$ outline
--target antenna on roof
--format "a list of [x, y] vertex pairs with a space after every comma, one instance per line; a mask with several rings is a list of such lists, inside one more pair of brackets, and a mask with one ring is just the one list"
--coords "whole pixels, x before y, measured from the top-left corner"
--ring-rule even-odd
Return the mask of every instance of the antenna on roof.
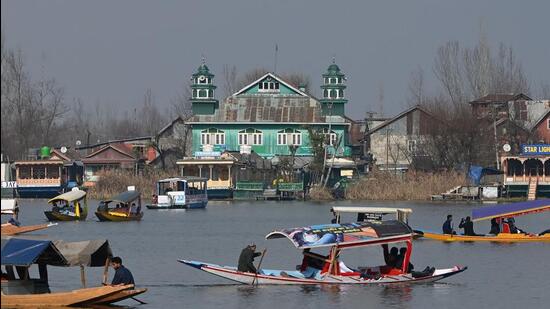
[[277, 63], [278, 49], [278, 45], [276, 42], [275, 46], [274, 63], [274, 72], [272, 72], [276, 74], [277, 67]]
[[201, 63], [204, 65], [206, 61], [206, 59], [203, 53], [201, 53]]

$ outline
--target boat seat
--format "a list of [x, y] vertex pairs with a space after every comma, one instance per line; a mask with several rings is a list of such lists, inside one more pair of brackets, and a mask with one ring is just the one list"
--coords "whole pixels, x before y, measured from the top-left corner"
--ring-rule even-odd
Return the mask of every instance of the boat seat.
[[499, 233], [511, 233], [509, 225], [510, 224], [504, 223], [502, 225], [502, 231]]

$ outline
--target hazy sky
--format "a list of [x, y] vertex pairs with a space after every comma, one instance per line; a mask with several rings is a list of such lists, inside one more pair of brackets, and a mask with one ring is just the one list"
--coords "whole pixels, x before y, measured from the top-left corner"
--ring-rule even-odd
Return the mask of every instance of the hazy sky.
[[27, 65], [33, 76], [53, 76], [65, 88], [68, 101], [77, 96], [90, 104], [98, 102], [126, 109], [141, 104], [146, 89], [151, 88], [158, 104], [164, 107], [180, 90], [200, 63], [201, 53], [205, 55], [219, 89], [217, 96], [221, 101], [223, 64], [236, 65], [240, 73], [259, 67], [273, 69], [275, 43], [279, 46], [277, 72], [296, 72], [309, 75], [313, 83], [313, 94], [320, 95], [321, 76], [336, 54], [336, 61], [348, 77], [348, 99], [347, 114], [354, 119], [362, 118], [367, 110], [379, 111], [380, 88], [384, 88], [384, 114], [393, 115], [404, 107], [410, 73], [420, 65], [429, 79], [429, 87], [434, 88], [432, 65], [437, 48], [449, 40], [458, 40], [464, 46], [472, 46], [478, 40], [481, 22], [491, 43], [505, 42], [513, 47], [536, 91], [541, 82], [550, 82], [550, 25], [548, 21], [550, 1], [480, 0], [445, 1], [441, 0], [397, 1], [272, 0], [178, 1], [52, 1], [2, 0], [2, 24], [7, 46], [22, 49]]

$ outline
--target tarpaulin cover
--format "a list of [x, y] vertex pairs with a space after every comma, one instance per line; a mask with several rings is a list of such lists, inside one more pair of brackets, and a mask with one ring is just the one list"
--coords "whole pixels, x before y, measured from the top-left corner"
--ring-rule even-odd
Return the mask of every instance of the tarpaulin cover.
[[58, 266], [67, 266], [67, 261], [51, 241], [22, 239], [12, 238], [8, 240], [2, 239], [1, 258], [1, 265], [25, 266], [29, 266], [35, 263], [38, 264], [42, 264]]
[[266, 236], [266, 239], [282, 238], [286, 237], [299, 249], [322, 247], [328, 247], [337, 245], [342, 246], [366, 245], [370, 242], [378, 240], [376, 239], [394, 236], [410, 236], [412, 232], [411, 228], [405, 223], [395, 220], [390, 220], [386, 221], [369, 221], [352, 223], [315, 225], [306, 227], [285, 229], [272, 232]]
[[94, 240], [75, 242], [66, 242], [61, 240], [57, 240], [53, 242], [67, 261], [68, 266], [77, 266], [79, 265], [93, 267], [99, 267], [104, 266], [107, 258], [111, 258], [113, 256], [112, 251], [107, 240]]
[[472, 210], [472, 217], [474, 221], [486, 220], [494, 218], [502, 218], [513, 217], [527, 214], [532, 213], [550, 210], [550, 199], [541, 199], [543, 200], [538, 200], [515, 203], [507, 204], [503, 204], [478, 208]]

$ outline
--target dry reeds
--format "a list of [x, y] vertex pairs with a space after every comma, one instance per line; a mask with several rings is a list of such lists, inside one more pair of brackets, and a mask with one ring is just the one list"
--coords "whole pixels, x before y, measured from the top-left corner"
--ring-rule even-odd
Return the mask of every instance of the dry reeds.
[[463, 185], [466, 183], [465, 175], [454, 171], [446, 172], [436, 172], [432, 173], [413, 171], [397, 175], [390, 173], [377, 171], [349, 186], [345, 192], [346, 199], [355, 200], [424, 200], [429, 199], [432, 195], [444, 192], [456, 186]]
[[334, 200], [333, 196], [328, 188], [317, 185], [312, 187], [309, 191], [309, 198], [313, 200], [320, 201]]
[[150, 199], [153, 194], [156, 193], [156, 180], [178, 176], [173, 173], [169, 173], [161, 170], [151, 169], [145, 169], [141, 174], [136, 176], [132, 170], [111, 170], [101, 171], [98, 175], [100, 176], [98, 181], [93, 186], [88, 189], [88, 197], [94, 199], [105, 199], [127, 190], [127, 186], [135, 186], [141, 193], [142, 198], [146, 199]]

